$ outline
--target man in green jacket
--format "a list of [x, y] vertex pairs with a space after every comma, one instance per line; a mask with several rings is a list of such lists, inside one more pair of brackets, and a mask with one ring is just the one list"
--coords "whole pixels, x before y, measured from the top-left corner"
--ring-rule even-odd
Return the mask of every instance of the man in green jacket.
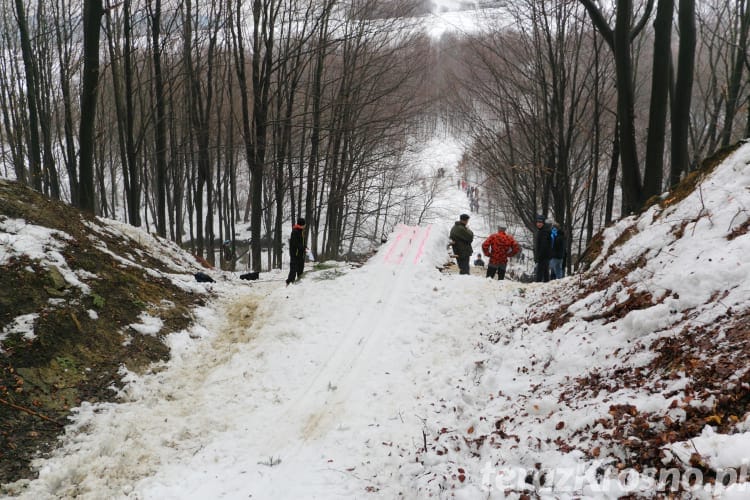
[[452, 246], [453, 252], [456, 256], [457, 264], [459, 268], [459, 274], [469, 274], [469, 260], [473, 253], [471, 245], [473, 238], [473, 232], [468, 228], [469, 214], [462, 214], [451, 229], [449, 238]]

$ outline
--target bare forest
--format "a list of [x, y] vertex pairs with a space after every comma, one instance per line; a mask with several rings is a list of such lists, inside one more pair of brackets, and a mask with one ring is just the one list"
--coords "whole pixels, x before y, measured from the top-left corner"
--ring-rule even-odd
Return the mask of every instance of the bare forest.
[[306, 217], [309, 246], [322, 258], [342, 258], [361, 248], [354, 242], [377, 242], [399, 222], [415, 224], [434, 195], [429, 173], [415, 171], [408, 158], [420, 144], [437, 135], [459, 138], [466, 150], [455, 174], [478, 179], [484, 216], [531, 228], [537, 212], [554, 218], [570, 236], [567, 265], [571, 270], [598, 229], [619, 217], [635, 212], [701, 166], [702, 159], [750, 135], [750, 56], [747, 49], [750, 20], [750, 0], [528, 0], [474, 3], [475, 28], [432, 36], [422, 28], [431, 6], [425, 1], [322, 0], [7, 0], [0, 5], [0, 176], [13, 178], [54, 199], [61, 199], [88, 212], [125, 221], [174, 240], [212, 263], [231, 270], [241, 264], [256, 271], [281, 267], [290, 220]]

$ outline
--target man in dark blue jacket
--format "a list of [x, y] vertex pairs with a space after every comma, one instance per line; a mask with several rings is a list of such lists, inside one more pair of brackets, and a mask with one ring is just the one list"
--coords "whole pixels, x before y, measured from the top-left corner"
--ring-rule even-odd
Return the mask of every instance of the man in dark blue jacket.
[[306, 248], [304, 242], [304, 231], [306, 222], [304, 218], [298, 218], [297, 223], [293, 225], [292, 231], [289, 241], [290, 267], [289, 275], [285, 282], [287, 286], [301, 277], [303, 273], [306, 253]]
[[551, 279], [561, 279], [564, 275], [564, 259], [566, 252], [566, 243], [565, 234], [559, 224], [553, 223], [551, 230], [551, 248], [550, 263]]

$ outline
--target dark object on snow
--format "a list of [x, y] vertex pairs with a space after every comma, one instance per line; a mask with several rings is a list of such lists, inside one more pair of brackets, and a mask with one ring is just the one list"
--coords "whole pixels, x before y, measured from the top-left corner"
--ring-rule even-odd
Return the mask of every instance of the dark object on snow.
[[535, 275], [524, 272], [524, 274], [523, 272], [518, 280], [522, 283], [530, 283], [534, 282]]
[[258, 280], [259, 278], [259, 272], [251, 272], [240, 275], [240, 279], [245, 280]]
[[477, 257], [474, 261], [473, 265], [479, 267], [483, 267], [485, 266], [485, 262], [483, 261], [481, 253], [479, 253], [478, 252]]
[[216, 281], [208, 275], [202, 272], [198, 272], [194, 274], [196, 281], [204, 283], [206, 282], [210, 282], [212, 283]]

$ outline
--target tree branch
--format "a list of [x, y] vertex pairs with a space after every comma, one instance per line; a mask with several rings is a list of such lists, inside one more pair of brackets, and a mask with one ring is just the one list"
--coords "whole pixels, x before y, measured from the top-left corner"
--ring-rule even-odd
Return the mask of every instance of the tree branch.
[[653, 9], [654, 0], [648, 0], [644, 13], [641, 19], [633, 28], [630, 33], [630, 41], [632, 42], [645, 26], [648, 20]]
[[40, 418], [44, 420], [52, 423], [60, 427], [64, 427], [64, 425], [52, 419], [34, 411], [25, 407], [17, 405], [8, 401], [4, 399], [0, 398], [0, 403], [4, 404], [12, 408], [25, 412], [29, 414]]
[[[600, 33], [607, 44], [614, 50], [614, 36], [612, 28], [607, 23], [600, 9], [594, 4], [592, 0], [579, 0], [587, 11], [595, 27]], [[651, 2], [654, 0], [648, 0]]]

